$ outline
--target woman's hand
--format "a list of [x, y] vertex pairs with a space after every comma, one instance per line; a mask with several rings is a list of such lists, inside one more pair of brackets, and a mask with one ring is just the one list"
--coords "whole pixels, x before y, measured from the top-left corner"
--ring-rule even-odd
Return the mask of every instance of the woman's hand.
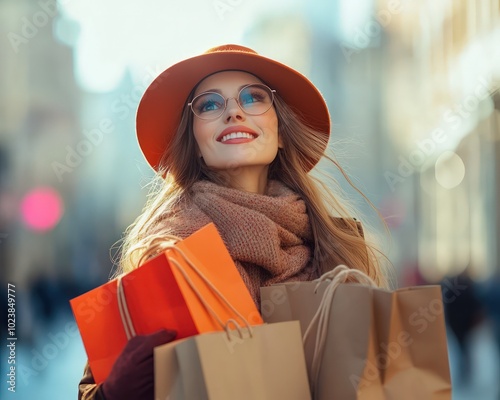
[[173, 341], [177, 333], [171, 330], [161, 330], [157, 332], [149, 335], [140, 335], [131, 339], [124, 348], [122, 352], [115, 362], [109, 375], [106, 380], [102, 383], [102, 390], [106, 400], [127, 400], [129, 399], [154, 400], [154, 362], [153, 351], [154, 347]]

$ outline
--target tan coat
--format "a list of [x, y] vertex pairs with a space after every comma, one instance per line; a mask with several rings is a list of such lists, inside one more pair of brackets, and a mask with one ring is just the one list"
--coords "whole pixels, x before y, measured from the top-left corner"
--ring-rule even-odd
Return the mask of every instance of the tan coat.
[[96, 384], [88, 363], [87, 363], [84, 370], [84, 374], [79, 384], [78, 393], [78, 400], [105, 400], [102, 390], [101, 385]]

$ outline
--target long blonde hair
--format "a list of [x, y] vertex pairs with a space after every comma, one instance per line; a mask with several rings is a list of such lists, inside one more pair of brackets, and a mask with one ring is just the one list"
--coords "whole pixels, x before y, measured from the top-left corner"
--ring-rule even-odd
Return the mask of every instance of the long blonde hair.
[[[340, 264], [361, 270], [382, 286], [386, 286], [386, 280], [381, 270], [380, 257], [381, 253], [364, 238], [359, 226], [348, 210], [347, 204], [324, 183], [307, 172], [311, 166], [309, 160], [314, 159], [326, 158], [335, 165], [346, 179], [371, 206], [369, 201], [352, 183], [343, 169], [333, 158], [326, 155], [327, 139], [325, 135], [308, 127], [300, 118], [277, 94], [274, 105], [278, 119], [278, 133], [282, 139], [283, 148], [279, 149], [277, 157], [270, 165], [268, 179], [278, 179], [300, 195], [306, 204], [314, 240], [313, 266], [322, 274]], [[159, 169], [142, 213], [127, 230], [123, 240], [117, 274], [129, 271], [139, 266], [144, 259], [152, 255], [154, 243], [169, 233], [167, 223], [161, 223], [168, 211], [172, 210], [184, 196], [189, 196], [189, 190], [195, 182], [204, 179], [226, 186], [227, 183], [223, 177], [208, 168], [198, 155], [198, 150], [193, 131], [193, 115], [188, 106], [184, 107], [179, 126], [172, 142], [163, 155]], [[194, 89], [189, 96], [188, 101], [193, 97]]]

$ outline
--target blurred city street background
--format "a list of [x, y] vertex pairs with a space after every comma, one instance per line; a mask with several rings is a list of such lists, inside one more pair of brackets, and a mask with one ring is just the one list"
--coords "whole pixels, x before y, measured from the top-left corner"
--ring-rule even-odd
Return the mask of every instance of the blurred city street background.
[[[500, 400], [500, 178], [500, 0], [208, 0], [120, 2], [116, 0], [0, 0], [0, 276], [4, 314], [7, 306], [7, 283], [15, 284], [17, 321], [17, 393], [8, 393], [6, 349], [2, 344], [0, 398], [75, 400], [86, 357], [69, 305], [68, 300], [109, 280], [119, 239], [143, 208], [151, 172], [141, 154], [135, 139], [135, 111], [146, 86], [170, 64], [224, 43], [238, 43], [292, 66], [310, 78], [325, 96], [334, 122], [330, 148], [353, 180], [383, 214], [391, 233], [389, 238], [374, 213], [337, 173], [331, 170], [359, 210], [373, 241], [377, 241], [394, 266], [393, 287], [440, 283], [443, 287], [454, 400]], [[6, 317], [1, 318], [2, 333], [6, 331]]]

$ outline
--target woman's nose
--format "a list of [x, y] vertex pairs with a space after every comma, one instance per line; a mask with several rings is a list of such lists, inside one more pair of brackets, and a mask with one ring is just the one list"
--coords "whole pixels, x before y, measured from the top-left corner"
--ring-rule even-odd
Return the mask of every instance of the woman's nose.
[[225, 119], [228, 123], [231, 119], [241, 120], [240, 121], [245, 119], [245, 115], [243, 111], [241, 109], [236, 99], [234, 98], [229, 98], [228, 100], [227, 98], [227, 103], [225, 113]]

